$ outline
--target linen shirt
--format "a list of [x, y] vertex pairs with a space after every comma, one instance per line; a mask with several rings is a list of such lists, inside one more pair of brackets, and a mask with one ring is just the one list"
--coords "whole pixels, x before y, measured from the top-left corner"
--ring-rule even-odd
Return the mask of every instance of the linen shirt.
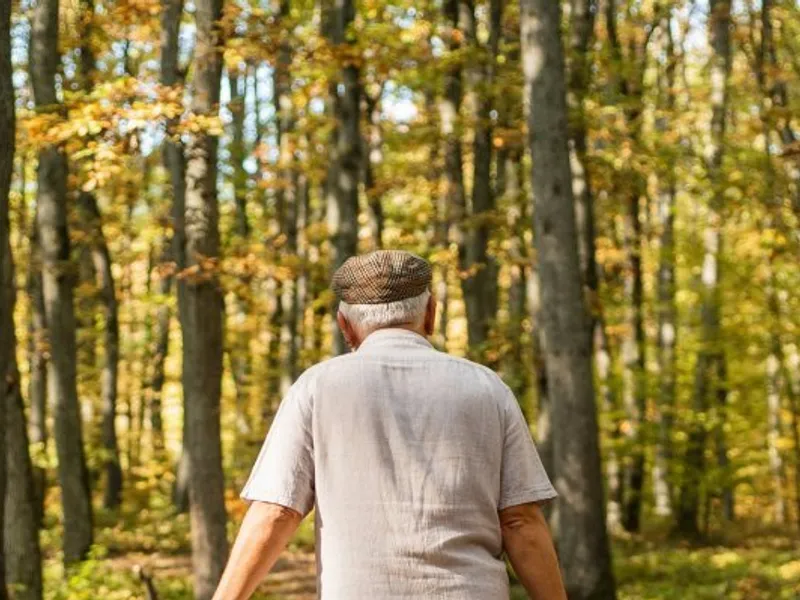
[[435, 350], [425, 338], [413, 332], [395, 328], [379, 330], [369, 335], [356, 352], [331, 359], [308, 369], [290, 389], [281, 404], [242, 495], [244, 499], [281, 504], [305, 515], [315, 506], [318, 597], [327, 600], [380, 600], [417, 598], [451, 600], [509, 600], [509, 584], [502, 556], [502, 542], [498, 511], [514, 505], [551, 499], [557, 495], [543, 468], [526, 423], [513, 393], [491, 369]]

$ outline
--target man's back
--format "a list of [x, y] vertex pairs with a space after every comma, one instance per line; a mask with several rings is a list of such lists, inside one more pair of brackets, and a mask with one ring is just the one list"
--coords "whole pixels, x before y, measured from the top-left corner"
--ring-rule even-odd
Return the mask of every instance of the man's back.
[[[506, 600], [508, 595], [498, 511], [508, 506], [551, 498], [556, 495], [542, 468], [514, 396], [493, 372], [476, 364], [435, 351], [422, 335], [400, 329], [384, 329], [369, 335], [357, 352], [315, 366], [303, 375], [283, 404], [264, 450], [243, 494], [247, 498], [276, 502], [306, 512], [315, 501], [320, 594], [325, 600], [411, 598]], [[279, 470], [281, 463], [292, 477], [283, 476]]]

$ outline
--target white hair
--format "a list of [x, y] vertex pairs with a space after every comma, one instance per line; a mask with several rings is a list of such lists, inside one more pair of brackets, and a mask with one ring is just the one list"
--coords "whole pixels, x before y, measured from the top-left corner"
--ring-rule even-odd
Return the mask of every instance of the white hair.
[[427, 290], [421, 294], [398, 301], [381, 304], [351, 304], [341, 301], [339, 305], [339, 311], [351, 325], [362, 332], [370, 332], [382, 328], [401, 325], [419, 326], [423, 322], [428, 301], [431, 295], [431, 291]]

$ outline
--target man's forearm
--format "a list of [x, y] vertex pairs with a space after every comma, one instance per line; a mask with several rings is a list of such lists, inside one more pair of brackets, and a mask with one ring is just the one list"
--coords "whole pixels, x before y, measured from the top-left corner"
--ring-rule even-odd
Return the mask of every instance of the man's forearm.
[[504, 510], [500, 513], [504, 548], [517, 576], [529, 595], [534, 600], [566, 600], [566, 594], [562, 580], [555, 550], [546, 522], [540, 508], [535, 505], [523, 505]]
[[254, 502], [250, 507], [243, 521], [226, 567], [214, 596], [212, 600], [247, 600], [271, 569], [300, 523], [302, 516], [295, 511], [279, 505], [259, 502]]

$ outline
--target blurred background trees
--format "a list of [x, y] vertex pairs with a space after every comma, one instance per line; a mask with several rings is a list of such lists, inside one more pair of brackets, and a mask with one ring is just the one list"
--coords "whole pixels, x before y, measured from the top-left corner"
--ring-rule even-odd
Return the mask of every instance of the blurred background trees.
[[[227, 554], [226, 537], [243, 510], [236, 497], [283, 393], [304, 368], [346, 349], [335, 329], [329, 274], [349, 255], [382, 247], [406, 248], [431, 259], [440, 317], [434, 344], [493, 367], [516, 392], [562, 497], [551, 516], [572, 598], [663, 597], [637, 588], [635, 543], [716, 540], [732, 531], [795, 530], [800, 522], [800, 235], [800, 147], [797, 140], [800, 10], [792, 0], [728, 1], [533, 0], [349, 1], [252, 0], [15, 0], [0, 6], [0, 373], [5, 374], [2, 420], [6, 579], [15, 598], [83, 598], [105, 577], [109, 592], [144, 589], [130, 579], [110, 577], [119, 561], [163, 563], [192, 553], [195, 597], [209, 598]], [[749, 587], [713, 588], [708, 596], [780, 598], [767, 575]], [[160, 585], [164, 598], [189, 595], [188, 564], [183, 564]], [[779, 576], [800, 587], [800, 565]]]

